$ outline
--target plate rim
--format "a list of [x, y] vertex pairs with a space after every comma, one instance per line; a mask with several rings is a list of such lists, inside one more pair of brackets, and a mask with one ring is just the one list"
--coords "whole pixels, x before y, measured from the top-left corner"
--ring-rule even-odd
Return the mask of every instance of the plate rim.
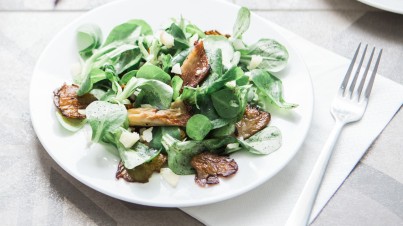
[[369, 0], [357, 0], [362, 3], [370, 6], [376, 8], [386, 11], [398, 14], [403, 14], [403, 8], [399, 9], [400, 8], [392, 8], [394, 7], [387, 4], [381, 4], [377, 1]]
[[[244, 188], [230, 194], [217, 197], [204, 199], [201, 201], [194, 199], [192, 203], [168, 204], [162, 204], [150, 199], [147, 203], [140, 200], [133, 200], [118, 193], [112, 193], [100, 186], [96, 186], [90, 183], [78, 174], [74, 173], [54, 156], [53, 152], [49, 151], [49, 147], [41, 133], [38, 133], [39, 127], [38, 122], [34, 119], [33, 114], [35, 107], [32, 98], [34, 98], [33, 92], [35, 75], [38, 70], [39, 64], [43, 59], [50, 46], [67, 30], [77, 22], [92, 12], [108, 7], [115, 4], [120, 4], [125, 1], [130, 1], [128, 0], [117, 0], [97, 7], [86, 12], [70, 22], [54, 35], [51, 40], [42, 51], [41, 54], [37, 60], [30, 80], [29, 101], [29, 112], [32, 126], [41, 144], [56, 164], [71, 176], [80, 182], [93, 189], [96, 191], [117, 199], [137, 204], [158, 207], [187, 207], [198, 206], [215, 203], [230, 199], [246, 193], [257, 188], [268, 181], [274, 176], [278, 174], [295, 156], [300, 150], [311, 127], [312, 123], [314, 104], [314, 92], [311, 74], [305, 61], [301, 56], [301, 55], [287, 37], [284, 36], [280, 31], [273, 29], [277, 33], [284, 38], [288, 46], [292, 49], [295, 54], [295, 58], [303, 64], [306, 71], [308, 81], [307, 81], [310, 86], [309, 92], [310, 102], [309, 100], [310, 107], [306, 107], [310, 117], [306, 119], [306, 123], [301, 138], [292, 153], [285, 158], [286, 160], [281, 164], [277, 165], [277, 168], [270, 174], [264, 175], [262, 180], [257, 183], [254, 183], [253, 186], [245, 186]], [[210, 0], [216, 2], [238, 9], [242, 7], [236, 4], [223, 0]], [[272, 22], [251, 11], [252, 14], [270, 27], [273, 27]]]

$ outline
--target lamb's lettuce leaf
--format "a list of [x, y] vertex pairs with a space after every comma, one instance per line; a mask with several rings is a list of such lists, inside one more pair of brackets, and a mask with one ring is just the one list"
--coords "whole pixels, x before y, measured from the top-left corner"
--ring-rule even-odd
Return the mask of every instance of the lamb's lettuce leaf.
[[160, 81], [164, 83], [169, 84], [171, 80], [171, 76], [168, 74], [163, 70], [161, 68], [151, 64], [146, 64], [139, 68], [136, 76], [137, 78], [152, 79]]
[[237, 18], [233, 28], [233, 38], [238, 39], [242, 38], [242, 35], [246, 32], [249, 27], [250, 23], [250, 11], [246, 7], [242, 7], [238, 12]]
[[92, 129], [92, 142], [99, 142], [105, 134], [109, 132], [113, 132], [127, 123], [127, 110], [123, 105], [113, 104], [103, 101], [93, 101], [86, 109], [86, 114], [87, 120], [90, 125]]
[[147, 95], [142, 99], [145, 99], [146, 103], [154, 106], [160, 109], [168, 109], [172, 101], [173, 91], [172, 87], [162, 82], [157, 80], [140, 78], [132, 77], [126, 85], [122, 93], [118, 94], [115, 99], [115, 101], [120, 102], [126, 99], [133, 94], [136, 89], [141, 89], [141, 93], [145, 92]]
[[77, 29], [77, 32], [76, 39], [78, 50], [80, 55], [84, 60], [87, 59], [92, 56], [94, 50], [100, 47], [102, 43], [102, 32], [98, 25], [92, 24], [85, 24], [81, 26]]
[[238, 140], [238, 141], [241, 145], [245, 151], [250, 152], [254, 154], [269, 154], [277, 150], [281, 147], [282, 141], [282, 137], [281, 132], [278, 128], [273, 126], [269, 126], [260, 131], [249, 138], [245, 140]]
[[254, 44], [250, 46], [245, 50], [241, 50], [241, 57], [240, 62], [247, 68], [254, 55], [261, 57], [262, 61], [258, 64], [257, 68], [266, 70], [272, 72], [276, 72], [280, 71], [286, 67], [288, 61], [289, 55], [287, 49], [283, 45], [276, 41], [271, 39], [261, 39]]
[[268, 104], [268, 100], [269, 100], [278, 107], [288, 109], [297, 107], [299, 105], [295, 104], [286, 102], [283, 97], [283, 89], [281, 80], [276, 77], [268, 72], [260, 69], [250, 71], [250, 77], [253, 83], [257, 88], [258, 103], [264, 106]]

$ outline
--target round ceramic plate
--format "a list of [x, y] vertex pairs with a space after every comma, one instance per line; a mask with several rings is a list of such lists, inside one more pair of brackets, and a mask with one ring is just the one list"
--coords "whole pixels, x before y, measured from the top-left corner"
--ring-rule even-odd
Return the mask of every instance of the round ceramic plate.
[[283, 112], [272, 112], [272, 118], [271, 125], [276, 126], [283, 132], [283, 146], [273, 154], [260, 156], [243, 153], [236, 153], [231, 156], [235, 159], [239, 166], [239, 170], [233, 177], [226, 179], [221, 179], [218, 185], [202, 188], [195, 184], [193, 175], [181, 177], [175, 189], [165, 182], [159, 174], [155, 173], [147, 184], [129, 183], [115, 178], [116, 171], [119, 159], [108, 151], [110, 147], [97, 144], [89, 145], [88, 139], [90, 131], [85, 128], [74, 134], [67, 132], [59, 125], [55, 115], [55, 108], [52, 101], [53, 95], [52, 91], [59, 87], [64, 83], [72, 83], [71, 66], [79, 61], [75, 43], [75, 32], [77, 27], [85, 23], [94, 23], [100, 26], [105, 36], [114, 26], [134, 18], [140, 18], [145, 20], [156, 30], [172, 18], [182, 16], [188, 19], [205, 30], [214, 29], [227, 33], [231, 33], [232, 29], [239, 7], [225, 2], [210, 0], [199, 1], [181, 0], [172, 0], [168, 1], [158, 0], [137, 1], [123, 0], [108, 4], [88, 12], [63, 29], [49, 44], [38, 61], [32, 78], [30, 94], [30, 109], [33, 126], [41, 142], [52, 158], [66, 171], [78, 180], [92, 188], [107, 195], [126, 201], [145, 205], [165, 207], [180, 207], [200, 205], [216, 202], [234, 197], [255, 188], [269, 179], [284, 167], [297, 152], [304, 140], [310, 125], [313, 107], [313, 97], [312, 86], [309, 74], [303, 61], [287, 41], [287, 37], [281, 36], [269, 22], [253, 14], [251, 20], [251, 25], [244, 38], [249, 44], [263, 37], [275, 39], [287, 46], [290, 55], [288, 67], [280, 73], [275, 74], [283, 80], [285, 100], [301, 105], [294, 110]]
[[357, 0], [363, 3], [371, 6], [377, 8], [391, 12], [402, 14], [403, 14], [403, 1], [401, 0]]

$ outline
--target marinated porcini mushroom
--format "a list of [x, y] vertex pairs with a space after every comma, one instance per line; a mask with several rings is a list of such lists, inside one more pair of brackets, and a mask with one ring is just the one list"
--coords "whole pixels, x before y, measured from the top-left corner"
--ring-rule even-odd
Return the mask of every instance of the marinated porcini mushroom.
[[236, 173], [238, 169], [237, 163], [232, 159], [227, 156], [221, 156], [208, 152], [204, 152], [193, 157], [191, 161], [191, 165], [196, 171], [195, 182], [201, 186], [204, 186], [208, 184], [218, 184], [219, 180], [218, 176], [226, 177]]
[[128, 182], [132, 182], [147, 183], [154, 172], [160, 172], [160, 170], [166, 161], [167, 157], [161, 154], [160, 154], [154, 158], [149, 162], [144, 163], [132, 169], [128, 169], [124, 167], [123, 162], [119, 162], [118, 169], [116, 173], [116, 178], [118, 179], [122, 178], [126, 181]]
[[130, 126], [186, 126], [187, 122], [191, 116], [187, 110], [184, 104], [180, 101], [175, 101], [177, 102], [172, 103], [170, 109], [163, 110], [159, 110], [155, 108], [148, 107], [142, 108], [133, 108], [128, 110], [128, 117]]
[[54, 93], [54, 98], [53, 98], [55, 106], [59, 109], [62, 115], [68, 118], [81, 119], [86, 118], [85, 114], [80, 113], [78, 109], [85, 109], [89, 104], [97, 99], [91, 94], [86, 94], [82, 96], [77, 96], [77, 92], [80, 86], [74, 84], [70, 85], [65, 84], [60, 88], [55, 90]]
[[182, 74], [180, 76], [183, 81], [183, 86], [188, 86], [195, 87], [201, 82], [202, 82], [209, 73], [210, 66], [208, 60], [204, 47], [204, 45], [202, 41], [195, 43], [193, 50], [189, 54], [183, 63], [181, 70]]
[[240, 138], [246, 139], [263, 129], [267, 126], [270, 121], [271, 117], [272, 116], [268, 113], [263, 111], [259, 111], [258, 109], [248, 106], [247, 106], [245, 110], [245, 112], [242, 119], [237, 123], [236, 124], [237, 137]]

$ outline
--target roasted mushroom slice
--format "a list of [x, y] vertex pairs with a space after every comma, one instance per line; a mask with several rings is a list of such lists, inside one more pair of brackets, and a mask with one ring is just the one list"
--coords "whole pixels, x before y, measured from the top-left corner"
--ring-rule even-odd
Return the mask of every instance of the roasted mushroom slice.
[[216, 35], [223, 36], [227, 38], [230, 38], [230, 35], [229, 34], [225, 34], [225, 35], [220, 32], [216, 30], [211, 30], [203, 32], [207, 35]]
[[79, 113], [79, 109], [85, 109], [89, 104], [97, 99], [91, 94], [86, 94], [82, 96], [77, 96], [77, 91], [79, 88], [79, 86], [74, 84], [70, 85], [64, 84], [62, 87], [54, 91], [54, 103], [60, 111], [62, 115], [69, 118], [82, 119], [86, 117], [84, 114]]
[[210, 65], [209, 65], [207, 56], [205, 51], [203, 42], [201, 41], [196, 43], [193, 49], [189, 54], [185, 60], [181, 68], [182, 73], [180, 77], [182, 78], [183, 82], [183, 86], [187, 86], [196, 87], [209, 73]]
[[183, 102], [179, 101], [172, 103], [171, 108], [166, 110], [160, 110], [153, 108], [133, 108], [128, 110], [128, 117], [130, 126], [185, 126], [190, 117], [191, 117], [186, 108]]
[[154, 158], [149, 162], [144, 163], [138, 166], [133, 169], [128, 169], [124, 167], [123, 162], [119, 162], [118, 169], [116, 173], [116, 178], [118, 179], [123, 178], [125, 181], [130, 182], [134, 182], [147, 183], [154, 172], [159, 172], [162, 167], [166, 161], [166, 156], [160, 154]]
[[246, 139], [258, 132], [267, 126], [270, 121], [271, 117], [269, 113], [261, 111], [255, 108], [248, 106], [247, 107], [244, 114], [242, 120], [237, 123], [236, 124], [237, 137], [240, 138]]
[[227, 156], [221, 156], [208, 152], [204, 152], [193, 157], [191, 161], [191, 165], [195, 169], [197, 173], [195, 178], [195, 182], [201, 186], [204, 186], [208, 184], [218, 184], [219, 180], [218, 176], [226, 177], [236, 173], [238, 169], [237, 163], [232, 159]]

